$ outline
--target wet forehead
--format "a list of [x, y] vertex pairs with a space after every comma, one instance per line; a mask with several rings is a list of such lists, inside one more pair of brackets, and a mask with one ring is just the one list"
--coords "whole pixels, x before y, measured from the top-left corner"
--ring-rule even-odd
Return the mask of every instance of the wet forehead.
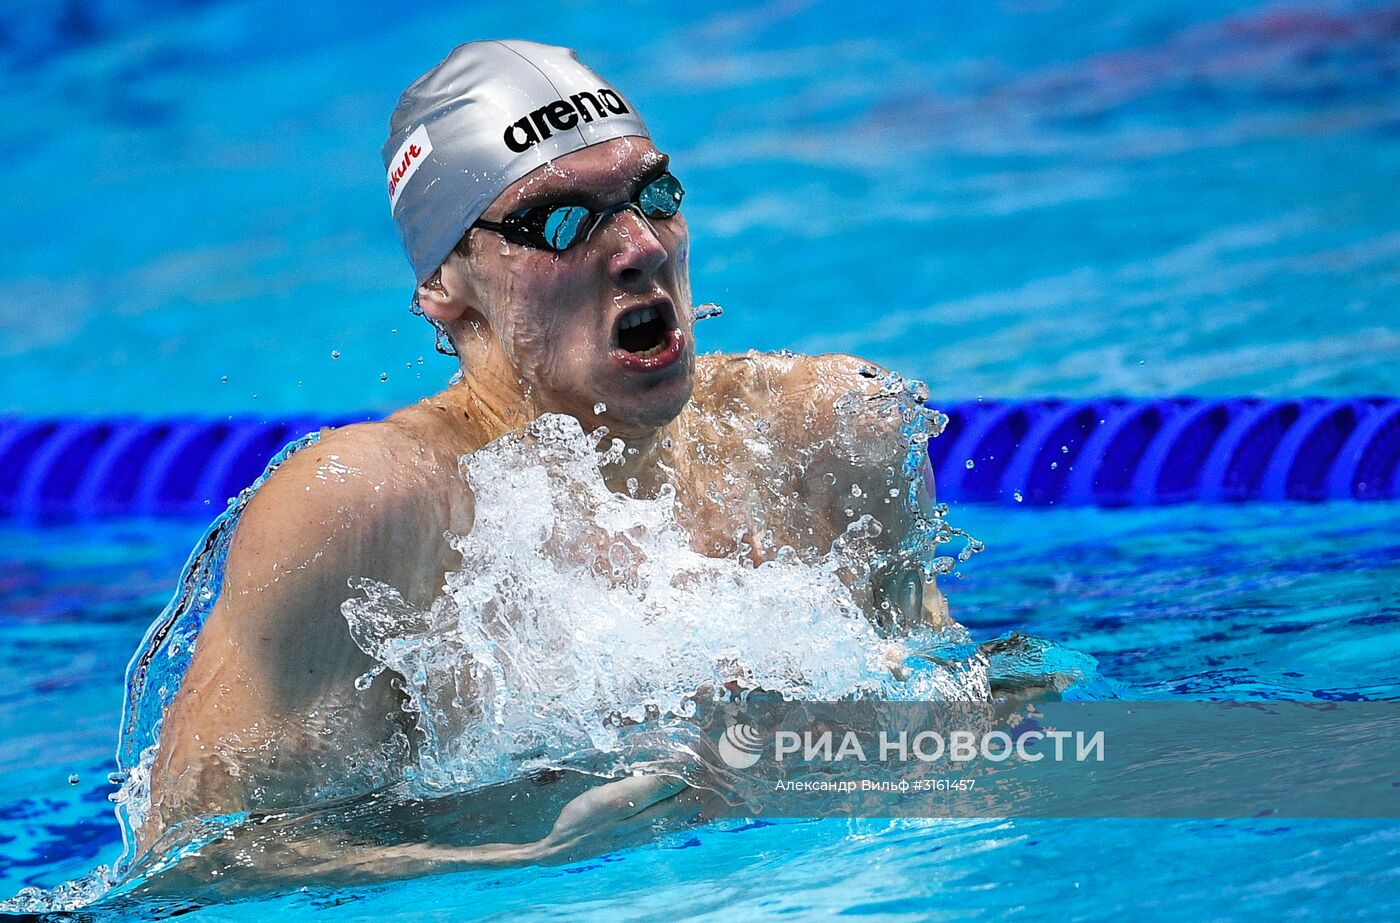
[[570, 153], [540, 167], [505, 190], [486, 212], [493, 217], [515, 209], [570, 196], [580, 202], [595, 200], [599, 204], [610, 204], [628, 197], [641, 179], [664, 168], [669, 159], [644, 138], [617, 139]]

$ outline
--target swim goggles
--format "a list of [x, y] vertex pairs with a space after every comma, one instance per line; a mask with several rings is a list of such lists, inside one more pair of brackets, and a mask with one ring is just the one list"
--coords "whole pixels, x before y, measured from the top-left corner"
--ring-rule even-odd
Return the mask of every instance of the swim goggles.
[[669, 219], [678, 212], [685, 191], [676, 177], [667, 171], [649, 182], [628, 201], [597, 211], [583, 205], [573, 204], [554, 204], [531, 207], [509, 214], [500, 222], [478, 220], [471, 226], [495, 232], [509, 241], [555, 252], [561, 252], [587, 240], [605, 219], [621, 211], [632, 209], [648, 219]]

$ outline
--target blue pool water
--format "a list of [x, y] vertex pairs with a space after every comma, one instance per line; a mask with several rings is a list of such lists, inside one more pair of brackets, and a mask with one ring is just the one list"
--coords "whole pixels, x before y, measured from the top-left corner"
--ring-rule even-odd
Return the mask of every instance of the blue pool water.
[[[1394, 821], [1187, 820], [1081, 821], [863, 820], [716, 826], [592, 862], [556, 869], [473, 874], [329, 894], [313, 893], [199, 912], [196, 918], [256, 920], [282, 910], [367, 921], [412, 909], [433, 918], [514, 918], [522, 912], [564, 908], [581, 917], [651, 919], [850, 915], [894, 919], [1001, 917], [1107, 920], [1131, 912], [1143, 918], [1272, 919], [1288, 916], [1393, 919], [1400, 910], [1400, 829]], [[1189, 507], [1152, 511], [1004, 511], [999, 508], [963, 508], [957, 519], [986, 538], [989, 548], [946, 586], [955, 612], [981, 639], [1015, 627], [1098, 656], [1101, 672], [1143, 698], [1338, 700], [1399, 698], [1400, 542], [1392, 504], [1283, 507]], [[141, 631], [160, 604], [198, 528], [130, 522], [46, 531], [42, 536], [0, 532], [7, 550], [0, 577], [7, 603], [0, 644], [5, 663], [19, 664], [0, 703], [4, 786], [0, 886], [53, 885], [115, 855], [120, 842], [105, 794], [121, 700], [118, 678]]]
[[[299, 3], [297, 21], [272, 1], [22, 3], [0, 9], [0, 139], [9, 169], [0, 233], [0, 413], [335, 413], [395, 407], [438, 387], [452, 370], [406, 307], [409, 277], [387, 218], [377, 151], [397, 91], [460, 39], [517, 36], [569, 44], [631, 94], [687, 184], [696, 298], [723, 303], [726, 315], [699, 328], [703, 349], [851, 350], [929, 381], [936, 400], [987, 396], [1400, 394], [1400, 241], [1393, 190], [1400, 187], [1400, 7], [1367, 3], [1210, 3], [926, 5], [805, 3], [706, 5], [480, 3], [396, 10], [365, 2]], [[873, 917], [883, 919], [1400, 918], [1400, 826], [1392, 821], [865, 821], [719, 825], [573, 867], [469, 875], [201, 909], [195, 919], [261, 919], [278, 912], [346, 919], [496, 917], [554, 913], [601, 919]], [[1400, 520], [1395, 503], [1059, 511], [955, 507], [949, 517], [989, 546], [945, 586], [955, 615], [981, 639], [1017, 628], [1091, 654], [1130, 697], [1331, 700], [1400, 698]], [[204, 523], [127, 521], [0, 528], [0, 896], [68, 880], [115, 856], [120, 842], [107, 798], [125, 665]]]
[[371, 2], [303, 2], [294, 18], [275, 0], [218, 0], [196, 3], [87, 0], [89, 25], [71, 35], [44, 0], [26, 0], [0, 9], [0, 91], [8, 202], [0, 236], [0, 412], [338, 412], [401, 406], [451, 373], [406, 309], [411, 277], [389, 223], [378, 152], [397, 93], [460, 39], [519, 35], [571, 44], [632, 96], [687, 185], [695, 297], [724, 304], [726, 316], [703, 331], [701, 347], [854, 351], [929, 381], [935, 397], [1199, 393], [1400, 393], [1394, 190], [1400, 177], [1397, 8], [1386, 4], [1221, 2], [940, 4], [771, 2], [766, 4], [525, 3], [419, 4], [391, 12]]

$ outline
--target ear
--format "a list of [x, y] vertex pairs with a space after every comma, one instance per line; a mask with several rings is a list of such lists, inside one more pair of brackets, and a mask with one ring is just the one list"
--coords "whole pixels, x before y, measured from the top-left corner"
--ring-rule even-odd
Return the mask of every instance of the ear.
[[451, 325], [461, 320], [472, 308], [468, 282], [457, 261], [449, 259], [425, 281], [416, 288], [417, 304], [428, 317], [444, 325]]

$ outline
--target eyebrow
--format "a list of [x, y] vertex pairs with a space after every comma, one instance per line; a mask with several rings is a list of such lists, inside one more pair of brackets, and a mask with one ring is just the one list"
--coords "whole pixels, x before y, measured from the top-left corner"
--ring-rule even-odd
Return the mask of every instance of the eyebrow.
[[[579, 204], [604, 206], [614, 204], [603, 202], [597, 194], [583, 190], [571, 185], [557, 188], [537, 188], [526, 194], [512, 207], [512, 211], [519, 211], [544, 205], [557, 204]], [[633, 171], [628, 180], [629, 199], [648, 183], [665, 173], [669, 169], [670, 157], [665, 154], [660, 154], [658, 159]]]

